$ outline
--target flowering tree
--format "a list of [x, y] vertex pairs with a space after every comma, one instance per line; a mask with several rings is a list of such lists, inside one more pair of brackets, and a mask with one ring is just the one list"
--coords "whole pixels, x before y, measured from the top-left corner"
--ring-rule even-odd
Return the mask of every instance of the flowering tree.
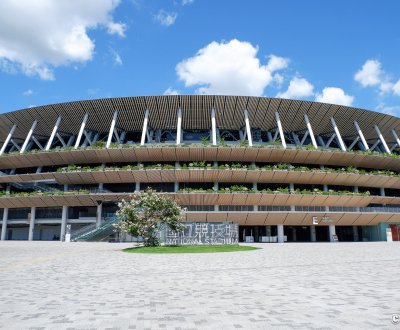
[[183, 230], [183, 226], [180, 222], [182, 218], [182, 210], [175, 201], [165, 196], [155, 193], [153, 190], [149, 189], [143, 193], [136, 195], [129, 201], [124, 200], [118, 204], [119, 209], [115, 215], [120, 219], [119, 223], [115, 225], [116, 229], [134, 236], [139, 236], [143, 237], [145, 246], [156, 246], [160, 245], [159, 236], [159, 232], [167, 227], [174, 231], [179, 231]]

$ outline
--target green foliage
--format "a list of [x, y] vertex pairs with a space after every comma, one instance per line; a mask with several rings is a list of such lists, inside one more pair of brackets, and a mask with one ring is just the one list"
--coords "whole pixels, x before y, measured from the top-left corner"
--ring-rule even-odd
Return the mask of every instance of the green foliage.
[[183, 227], [180, 222], [182, 218], [182, 210], [174, 200], [157, 193], [150, 189], [143, 193], [136, 195], [129, 201], [122, 201], [119, 205], [119, 209], [116, 214], [120, 221], [115, 226], [117, 230], [127, 233], [133, 236], [139, 236], [143, 237], [145, 246], [157, 246], [161, 244], [158, 237], [160, 230], [167, 227], [174, 231], [182, 231]]
[[202, 136], [201, 139], [201, 143], [205, 146], [209, 145], [210, 144], [210, 140], [209, 136]]
[[93, 143], [93, 145], [92, 143], [90, 147], [93, 148], [104, 148], [106, 144], [105, 143], [104, 141], [97, 141]]
[[260, 248], [250, 246], [230, 245], [182, 245], [178, 246], [169, 246], [147, 247], [140, 247], [128, 248], [123, 250], [124, 252], [133, 253], [157, 254], [184, 253], [203, 253], [226, 252], [230, 252], [243, 251], [256, 250]]
[[240, 146], [243, 147], [247, 147], [248, 145], [248, 141], [246, 140], [240, 140], [239, 143]]

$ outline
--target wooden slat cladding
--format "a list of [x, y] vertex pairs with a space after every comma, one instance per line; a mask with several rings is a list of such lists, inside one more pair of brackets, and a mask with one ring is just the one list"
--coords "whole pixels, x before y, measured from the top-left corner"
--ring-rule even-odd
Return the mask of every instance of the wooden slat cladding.
[[103, 133], [108, 132], [114, 110], [118, 112], [117, 129], [136, 132], [142, 129], [145, 110], [150, 109], [149, 126], [155, 129], [176, 129], [177, 117], [177, 109], [181, 107], [183, 116], [182, 129], [192, 129], [207, 130], [211, 128], [211, 109], [215, 107], [217, 124], [218, 128], [236, 130], [244, 127], [243, 110], [248, 109], [251, 126], [267, 130], [276, 129], [275, 112], [279, 112], [285, 133], [294, 132], [300, 132], [305, 130], [304, 114], [308, 113], [315, 135], [330, 135], [333, 131], [329, 118], [334, 117], [342, 137], [355, 137], [354, 119], [358, 122], [368, 142], [372, 143], [378, 139], [373, 125], [378, 125], [384, 137], [388, 143], [395, 143], [391, 130], [400, 130], [400, 119], [389, 115], [357, 108], [306, 101], [259, 97], [230, 96], [188, 95], [170, 95], [168, 96], [147, 96], [112, 98], [78, 101], [34, 107], [0, 115], [0, 142], [4, 141], [13, 124], [18, 125], [13, 137], [18, 143], [24, 140], [34, 120], [39, 121], [34, 133], [39, 137], [48, 137], [58, 116], [62, 117], [60, 131], [62, 135], [77, 134], [85, 113], [89, 114], [87, 128]]

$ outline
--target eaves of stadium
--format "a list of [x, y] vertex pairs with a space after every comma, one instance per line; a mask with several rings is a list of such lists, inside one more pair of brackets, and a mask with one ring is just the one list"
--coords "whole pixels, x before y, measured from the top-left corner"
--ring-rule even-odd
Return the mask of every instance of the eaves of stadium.
[[400, 118], [356, 108], [315, 102], [258, 97], [185, 95], [114, 98], [63, 103], [25, 109], [0, 115], [0, 208], [1, 240], [62, 240], [69, 224], [73, 233], [81, 234], [98, 227], [97, 234], [109, 235], [117, 202], [149, 187], [169, 195], [185, 208], [185, 219], [190, 222], [218, 222], [231, 221], [239, 224], [240, 240], [260, 242], [307, 241], [357, 241], [386, 240], [388, 234], [398, 241], [400, 229]]

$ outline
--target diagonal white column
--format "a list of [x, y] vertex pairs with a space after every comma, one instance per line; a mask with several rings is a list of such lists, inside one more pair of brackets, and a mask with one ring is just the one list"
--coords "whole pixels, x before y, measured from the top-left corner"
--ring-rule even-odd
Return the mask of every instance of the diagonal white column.
[[46, 151], [50, 149], [53, 142], [55, 136], [58, 130], [59, 126], [61, 122], [61, 117], [59, 116], [56, 122], [49, 139], [45, 148]]
[[[394, 136], [395, 139], [398, 147], [400, 147], [400, 140], [395, 130], [393, 128], [391, 131], [393, 136]], [[394, 150], [395, 145], [393, 148]], [[1, 152], [0, 154], [1, 156]]]
[[354, 124], [358, 134], [360, 138], [365, 149], [365, 150], [369, 150], [369, 147], [363, 134], [360, 128], [358, 123], [356, 122], [358, 121], [354, 121]]
[[4, 152], [7, 146], [10, 141], [15, 130], [17, 126], [14, 124], [11, 129], [7, 137], [6, 138], [4, 143], [0, 151], [0, 155], [2, 155]]
[[26, 152], [25, 151], [27, 146], [30, 140], [35, 129], [37, 124], [37, 120], [35, 120], [32, 125], [30, 130], [29, 131], [27, 136], [21, 148], [20, 153]]
[[275, 112], [276, 120], [282, 144], [282, 146], [286, 149], [287, 146], [286, 143], [282, 126], [280, 119], [279, 114], [278, 112]]
[[304, 114], [304, 117], [309, 134], [313, 145], [316, 150], [318, 147], [315, 137], [313, 132], [312, 127], [307, 114]]
[[217, 140], [216, 123], [216, 113], [214, 108], [213, 107], [211, 111], [211, 115], [212, 133], [212, 145], [217, 145]]
[[181, 108], [179, 108], [177, 114], [177, 126], [176, 141], [176, 145], [177, 145], [181, 144], [182, 130], [182, 112]]
[[244, 110], [244, 114], [246, 129], [247, 137], [248, 141], [248, 145], [251, 147], [253, 145], [252, 140], [251, 128], [250, 126], [248, 113], [247, 109]]
[[147, 133], [148, 121], [149, 115], [149, 111], [150, 110], [146, 109], [144, 119], [143, 125], [141, 139], [141, 143], [139, 144], [143, 145], [145, 144], [145, 140]]
[[79, 147], [82, 136], [85, 129], [86, 124], [88, 119], [88, 113], [85, 113], [80, 129], [78, 134], [77, 139], [75, 144], [74, 149], [77, 149]]
[[115, 127], [117, 119], [118, 112], [116, 111], [115, 110], [111, 124], [107, 141], [106, 146], [106, 148], [110, 148], [109, 147], [111, 143], [114, 132]]
[[339, 130], [333, 117], [331, 117], [331, 122], [335, 132], [337, 138], [339, 143], [340, 148], [342, 151], [346, 151], [346, 147], [340, 134]]
[[379, 139], [381, 142], [385, 150], [385, 152], [390, 154], [391, 152], [387, 145], [385, 140], [379, 129], [377, 125], [374, 126], [376, 132], [378, 135]]

